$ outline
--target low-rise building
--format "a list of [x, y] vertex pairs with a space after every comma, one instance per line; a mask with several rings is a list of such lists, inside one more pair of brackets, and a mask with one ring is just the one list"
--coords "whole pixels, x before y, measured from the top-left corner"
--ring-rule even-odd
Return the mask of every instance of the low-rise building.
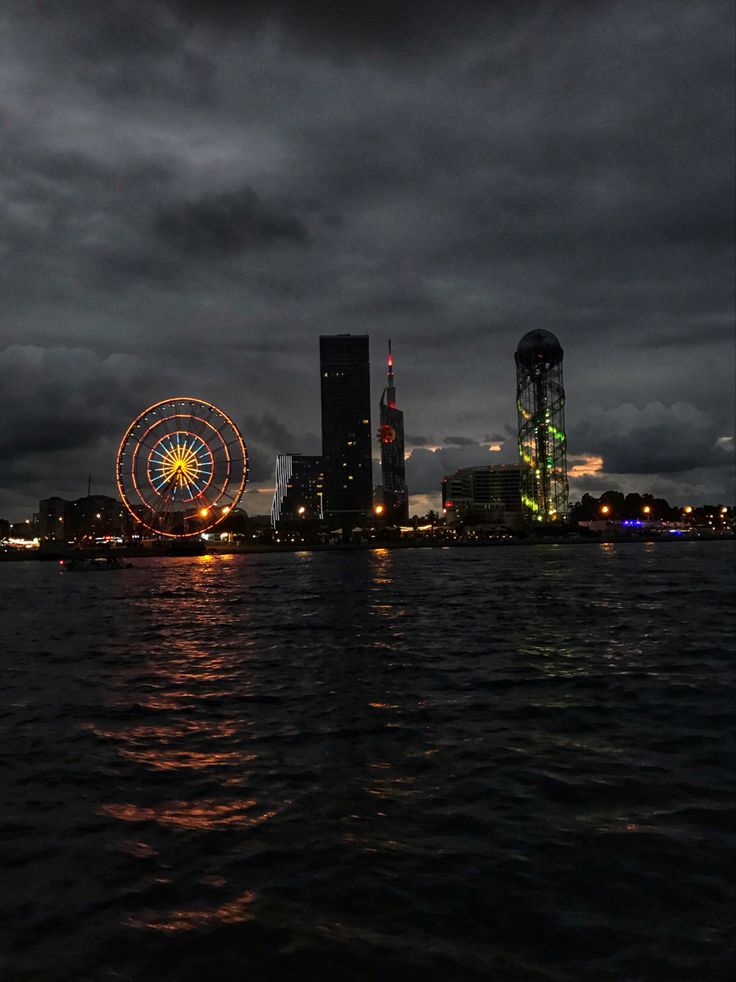
[[510, 525], [518, 521], [521, 516], [521, 493], [520, 489], [521, 469], [518, 465], [491, 465], [463, 468], [444, 478], [442, 482], [442, 504], [447, 524], [492, 525]]
[[42, 540], [67, 540], [73, 533], [70, 521], [73, 507], [72, 503], [58, 496], [54, 496], [46, 499], [42, 499], [39, 503], [39, 535]]

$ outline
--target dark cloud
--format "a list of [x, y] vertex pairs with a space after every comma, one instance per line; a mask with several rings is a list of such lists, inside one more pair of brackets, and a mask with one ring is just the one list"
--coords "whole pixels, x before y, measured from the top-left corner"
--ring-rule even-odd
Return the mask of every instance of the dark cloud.
[[679, 402], [668, 407], [654, 401], [641, 409], [630, 403], [621, 405], [609, 410], [594, 409], [570, 434], [571, 445], [585, 448], [587, 452], [603, 457], [603, 469], [607, 472], [645, 475], [679, 473], [705, 466], [716, 467], [733, 459], [733, 455], [718, 445], [719, 431], [712, 416], [691, 405]]
[[166, 370], [159, 376], [141, 359], [116, 352], [104, 357], [87, 348], [60, 347], [44, 348], [33, 345], [14, 345], [0, 352], [0, 377], [3, 381], [3, 393], [13, 411], [0, 415], [0, 452], [3, 458], [3, 499], [24, 501], [28, 510], [35, 510], [34, 500], [56, 494], [76, 497], [86, 493], [87, 479], [91, 475], [99, 493], [115, 493], [115, 461], [119, 441], [130, 422], [144, 407], [155, 400], [159, 385], [174, 385]]
[[247, 437], [250, 466], [250, 479], [255, 482], [262, 481], [273, 483], [276, 457], [278, 453], [294, 453], [317, 454], [321, 453], [321, 440], [317, 435], [308, 432], [296, 433], [272, 414], [267, 412], [258, 416], [247, 415], [238, 421]]
[[470, 438], [461, 436], [445, 436], [442, 442], [447, 445], [451, 445], [463, 447], [464, 446], [471, 446], [476, 444], [476, 441]]
[[188, 201], [162, 209], [154, 221], [155, 233], [164, 241], [185, 253], [202, 256], [212, 253], [223, 255], [237, 255], [245, 250], [284, 241], [305, 244], [308, 239], [307, 229], [294, 214], [262, 201], [252, 188], [246, 186], [236, 191], [216, 194], [208, 193], [193, 201]]
[[[265, 3], [242, 3], [237, 0], [167, 0], [167, 5], [189, 24], [209, 23], [230, 31], [234, 25], [249, 31], [276, 31], [303, 44], [316, 45], [338, 52], [348, 47], [374, 56], [387, 50], [400, 51], [415, 50], [418, 45], [447, 43], [470, 28], [480, 15], [487, 14], [490, 5], [474, 0], [456, 0], [451, 7], [439, 0], [374, 0], [370, 3], [356, 4], [336, 3], [329, 0], [311, 0], [307, 3], [296, 0], [271, 0]], [[512, 5], [496, 1], [496, 14]]]
[[[0, 415], [0, 450], [6, 463], [27, 453], [49, 449], [64, 450], [83, 446], [109, 433], [111, 419], [123, 420], [137, 404], [152, 379], [151, 370], [140, 360], [126, 355], [114, 354], [102, 358], [87, 349], [61, 347], [46, 349], [31, 345], [15, 345], [0, 353], [0, 376], [3, 380], [4, 394], [14, 411]], [[99, 412], [104, 404], [105, 413]]]

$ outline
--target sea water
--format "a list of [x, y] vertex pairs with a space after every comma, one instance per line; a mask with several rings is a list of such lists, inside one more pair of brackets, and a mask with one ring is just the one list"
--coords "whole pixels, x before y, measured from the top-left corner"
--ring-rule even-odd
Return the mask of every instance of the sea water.
[[0, 756], [0, 977], [9, 982], [309, 979], [716, 979], [732, 977], [734, 886], [727, 863], [736, 842], [733, 785], [734, 641], [734, 544], [714, 542], [318, 552], [140, 560], [133, 569], [83, 575], [43, 562], [0, 564]]

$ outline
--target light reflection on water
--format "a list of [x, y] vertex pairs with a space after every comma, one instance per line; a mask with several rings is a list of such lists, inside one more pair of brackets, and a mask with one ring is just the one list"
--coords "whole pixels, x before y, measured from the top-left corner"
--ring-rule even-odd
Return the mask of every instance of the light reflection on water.
[[5, 624], [9, 651], [0, 724], [8, 757], [1, 831], [13, 855], [0, 912], [10, 929], [0, 955], [17, 978], [157, 978], [163, 964], [166, 982], [210, 974], [210, 982], [241, 977], [312, 978], [385, 977], [389, 970], [401, 978], [683, 978], [692, 970], [717, 979], [731, 934], [721, 913], [728, 891], [720, 859], [733, 839], [724, 736], [733, 691], [726, 680], [732, 652], [731, 554], [726, 546], [606, 544], [590, 547], [307, 553], [152, 561], [117, 577], [53, 578], [41, 563], [17, 573], [17, 604], [44, 602], [47, 624], [22, 616]]
[[235, 826], [252, 828], [274, 817], [278, 812], [273, 810], [260, 813], [252, 811], [257, 808], [257, 801], [249, 799], [225, 801], [199, 800], [195, 803], [184, 801], [165, 802], [155, 807], [141, 807], [131, 803], [106, 804], [100, 807], [99, 813], [125, 822], [154, 822], [164, 827], [210, 830], [220, 827]]
[[251, 891], [246, 891], [234, 899], [210, 909], [194, 909], [174, 910], [164, 913], [150, 912], [147, 917], [141, 916], [131, 916], [126, 919], [126, 926], [131, 928], [167, 932], [191, 931], [210, 928], [216, 925], [229, 925], [247, 922], [253, 919], [250, 907], [256, 899], [256, 894]]

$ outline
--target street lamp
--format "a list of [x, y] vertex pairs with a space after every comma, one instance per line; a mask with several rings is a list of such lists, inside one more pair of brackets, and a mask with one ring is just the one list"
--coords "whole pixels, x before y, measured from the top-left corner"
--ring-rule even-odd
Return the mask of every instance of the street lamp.
[[642, 508], [642, 512], [646, 515], [649, 515], [651, 512], [651, 506], [647, 505], [646, 505]]
[[600, 506], [600, 513], [603, 515], [608, 515], [610, 511], [610, 507], [608, 505], [604, 504]]

